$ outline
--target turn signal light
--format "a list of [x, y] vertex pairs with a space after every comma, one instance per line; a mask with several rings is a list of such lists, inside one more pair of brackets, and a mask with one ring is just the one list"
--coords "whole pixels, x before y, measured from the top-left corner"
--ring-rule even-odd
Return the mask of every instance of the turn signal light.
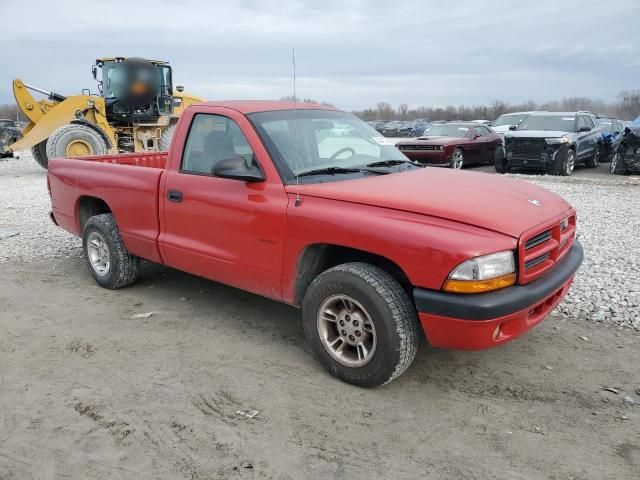
[[443, 286], [443, 290], [452, 293], [481, 293], [496, 290], [516, 284], [516, 273], [510, 273], [505, 275], [485, 280], [460, 280], [448, 279]]

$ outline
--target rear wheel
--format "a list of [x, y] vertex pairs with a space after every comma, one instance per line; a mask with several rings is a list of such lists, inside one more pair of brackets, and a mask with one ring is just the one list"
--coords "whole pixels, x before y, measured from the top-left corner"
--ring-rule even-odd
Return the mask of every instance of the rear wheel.
[[129, 254], [122, 240], [116, 223], [112, 214], [101, 214], [90, 217], [85, 224], [83, 231], [83, 249], [86, 263], [89, 271], [99, 285], [109, 289], [117, 289], [131, 284], [136, 280], [139, 269], [139, 258]]
[[464, 163], [464, 153], [462, 149], [458, 148], [456, 148], [453, 153], [452, 156], [450, 163], [451, 168], [456, 169], [460, 169], [463, 167]]
[[416, 355], [419, 339], [419, 329], [417, 316], [414, 306], [406, 292], [395, 279], [384, 270], [366, 263], [346, 263], [327, 270], [314, 280], [307, 291], [303, 303], [302, 313], [305, 336], [315, 355], [326, 369], [333, 375], [342, 380], [363, 387], [377, 387], [394, 380], [408, 368]]
[[34, 159], [42, 168], [47, 169], [48, 167], [48, 159], [46, 149], [47, 139], [37, 144], [32, 147], [31, 152]]
[[600, 146], [596, 145], [593, 156], [586, 161], [585, 163], [588, 168], [596, 168], [599, 166], [600, 162]]
[[49, 138], [46, 144], [46, 154], [49, 159], [59, 157], [72, 157], [96, 155], [103, 155], [107, 153], [107, 146], [105, 141], [100, 134], [93, 129], [87, 126], [78, 124], [68, 124], [56, 129]]

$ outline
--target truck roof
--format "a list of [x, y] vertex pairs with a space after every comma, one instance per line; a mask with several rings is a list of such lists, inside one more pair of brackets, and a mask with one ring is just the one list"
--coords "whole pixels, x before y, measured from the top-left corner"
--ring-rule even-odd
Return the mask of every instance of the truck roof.
[[230, 108], [236, 110], [241, 113], [246, 114], [261, 112], [284, 110], [327, 110], [334, 111], [338, 109], [325, 105], [304, 102], [282, 101], [260, 100], [232, 100], [230, 101], [209, 101], [195, 104], [195, 106], [210, 106]]

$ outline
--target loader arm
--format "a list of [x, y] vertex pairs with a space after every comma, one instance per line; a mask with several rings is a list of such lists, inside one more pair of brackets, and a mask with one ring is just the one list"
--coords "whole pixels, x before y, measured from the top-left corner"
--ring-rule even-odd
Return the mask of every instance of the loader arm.
[[33, 97], [26, 86], [19, 78], [13, 81], [14, 97], [19, 108], [30, 121], [23, 131], [23, 137], [7, 147], [10, 152], [30, 149], [35, 145], [45, 140], [58, 128], [69, 123], [77, 117], [79, 111], [85, 119], [99, 128], [110, 141], [112, 146], [117, 144], [115, 133], [107, 121], [104, 99], [98, 96], [80, 95], [66, 97], [63, 101], [44, 99], [38, 101]]

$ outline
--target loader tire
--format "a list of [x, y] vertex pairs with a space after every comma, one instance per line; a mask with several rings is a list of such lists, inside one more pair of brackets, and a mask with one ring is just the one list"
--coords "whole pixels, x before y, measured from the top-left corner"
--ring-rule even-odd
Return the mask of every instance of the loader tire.
[[100, 134], [91, 128], [84, 125], [74, 124], [68, 124], [56, 129], [49, 138], [46, 144], [46, 154], [49, 159], [59, 157], [73, 157], [93, 155], [105, 155], [107, 152], [107, 146]]
[[101, 286], [108, 289], [118, 289], [132, 284], [138, 276], [140, 261], [138, 257], [129, 254], [121, 238], [117, 224], [111, 213], [92, 216], [88, 219], [83, 230], [83, 250], [86, 263], [89, 271], [97, 283]]
[[47, 139], [37, 144], [32, 147], [31, 152], [34, 159], [42, 168], [47, 169], [48, 167], [48, 159], [46, 149]]
[[177, 126], [177, 122], [174, 122], [167, 127], [161, 134], [160, 138], [158, 141], [158, 147], [160, 151], [168, 151], [170, 147], [172, 138], [176, 130]]

